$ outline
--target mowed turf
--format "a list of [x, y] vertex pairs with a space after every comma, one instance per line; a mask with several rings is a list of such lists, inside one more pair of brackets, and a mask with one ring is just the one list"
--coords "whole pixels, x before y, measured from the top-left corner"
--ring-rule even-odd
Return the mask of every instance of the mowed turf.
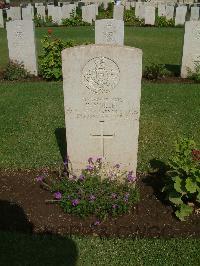
[[[180, 65], [181, 61], [183, 42], [183, 38], [184, 28], [167, 28], [145, 27], [133, 27], [125, 27], [125, 44], [130, 46], [135, 47], [142, 49], [144, 54], [143, 61], [143, 66], [151, 62], [158, 63], [167, 64], [169, 69], [173, 70], [177, 68]], [[74, 40], [78, 44], [82, 44], [86, 42], [94, 43], [95, 33], [94, 26], [85, 27], [53, 27], [53, 36], [60, 39], [65, 40]], [[3, 69], [6, 65], [8, 61], [8, 53], [7, 44], [6, 33], [5, 29], [0, 29], [0, 69]], [[41, 49], [41, 41], [47, 33], [48, 28], [36, 28], [36, 41], [38, 53], [39, 56]]]
[[[64, 113], [62, 83], [33, 82], [15, 83], [0, 82], [0, 87], [0, 158], [0, 168], [41, 168], [45, 166], [54, 167], [62, 162], [62, 155], [64, 150], [65, 132]], [[200, 145], [200, 125], [199, 127], [200, 107], [200, 85], [194, 84], [165, 84], [143, 83], [142, 89], [140, 127], [138, 171], [145, 171], [148, 167], [150, 161], [156, 158], [166, 163], [173, 149], [174, 141], [178, 139], [179, 135], [192, 138]]]
[[156, 266], [168, 266], [175, 265], [180, 266], [184, 265], [193, 266], [198, 266], [200, 259], [200, 240], [190, 239], [171, 239], [166, 240], [146, 239], [139, 239], [135, 240], [131, 239], [102, 239], [95, 237], [74, 237], [70, 238], [46, 235], [47, 236], [37, 235], [29, 235], [13, 233], [0, 233], [0, 265], [5, 265], [19, 266], [26, 265], [43, 266], [47, 265], [68, 266], [87, 266], [91, 265], [98, 266], [116, 265], [139, 266], [147, 266], [151, 265]]

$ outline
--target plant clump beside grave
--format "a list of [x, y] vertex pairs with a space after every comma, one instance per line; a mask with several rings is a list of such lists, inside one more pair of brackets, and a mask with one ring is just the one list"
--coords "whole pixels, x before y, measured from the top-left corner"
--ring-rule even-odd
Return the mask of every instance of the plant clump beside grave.
[[59, 39], [54, 39], [52, 36], [52, 30], [50, 29], [49, 28], [48, 33], [41, 42], [42, 44], [42, 52], [40, 56], [39, 57], [39, 64], [40, 74], [44, 79], [51, 80], [61, 80], [62, 78], [62, 69], [61, 54], [62, 50], [69, 47], [73, 47], [74, 45], [73, 41], [69, 41], [65, 42]]
[[155, 26], [160, 27], [173, 27], [175, 26], [175, 22], [174, 19], [169, 19], [169, 21], [166, 17], [162, 16], [161, 17], [157, 16], [156, 15], [156, 19]]
[[17, 62], [11, 61], [10, 61], [7, 66], [4, 72], [3, 73], [3, 78], [6, 80], [12, 81], [17, 80], [23, 80], [27, 78], [31, 77], [31, 76], [28, 71], [25, 70], [24, 65]]
[[52, 21], [52, 17], [50, 16], [51, 17], [46, 16], [45, 19], [39, 15], [36, 15], [34, 18], [34, 23], [36, 27], [54, 27], [58, 26], [57, 24]]
[[63, 175], [58, 180], [52, 179], [47, 180], [43, 175], [36, 178], [44, 188], [48, 188], [52, 193], [54, 198], [53, 200], [49, 200], [46, 202], [55, 202], [60, 204], [60, 205], [66, 213], [78, 215], [83, 218], [92, 215], [99, 219], [105, 219], [110, 215], [115, 217], [130, 212], [139, 199], [139, 195], [137, 190], [135, 187], [136, 178], [133, 174], [133, 172], [128, 172], [121, 167], [119, 163], [111, 167], [108, 163], [104, 162], [101, 158], [89, 158], [86, 167], [82, 171], [81, 175], [79, 176], [74, 175], [72, 171], [68, 169], [65, 170]]
[[164, 186], [162, 190], [165, 194], [167, 200], [169, 200], [176, 210], [175, 213], [178, 218], [183, 221], [186, 217], [192, 213], [195, 207], [197, 207], [200, 202], [200, 150], [196, 150], [196, 146], [194, 141], [187, 139], [181, 139], [179, 143], [177, 141], [174, 155], [170, 159], [170, 164], [169, 162], [170, 169], [166, 175], [163, 179], [164, 183]]
[[164, 78], [168, 76], [171, 76], [172, 74], [171, 72], [166, 69], [165, 65], [161, 64], [152, 63], [150, 64], [145, 67], [143, 75], [144, 77], [145, 78], [149, 80], [156, 80]]
[[196, 63], [195, 66], [195, 68], [193, 72], [190, 68], [188, 71], [188, 78], [195, 81], [196, 82], [200, 83], [200, 63]]
[[130, 9], [132, 10], [125, 10], [124, 15], [124, 21], [126, 26], [144, 26], [144, 19], [140, 19], [135, 16], [135, 12], [134, 9]]

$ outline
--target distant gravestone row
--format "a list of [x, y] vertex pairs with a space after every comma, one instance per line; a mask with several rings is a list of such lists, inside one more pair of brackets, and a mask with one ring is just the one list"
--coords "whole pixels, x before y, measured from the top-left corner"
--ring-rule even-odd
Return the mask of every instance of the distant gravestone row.
[[[196, 21], [200, 19], [200, 10], [199, 6], [192, 6], [189, 10], [187, 5], [180, 4], [176, 7], [175, 4], [165, 4], [161, 3], [157, 5], [153, 2], [139, 2], [124, 2], [124, 5], [114, 5], [113, 15], [113, 19], [119, 20], [123, 20], [124, 14], [124, 9], [128, 10], [132, 7], [136, 8], [135, 9], [135, 16], [140, 19], [143, 19], [146, 25], [155, 25], [156, 8], [158, 8], [158, 17], [166, 17], [167, 20], [174, 19], [175, 17], [175, 25], [184, 25], [186, 18], [192, 21]], [[62, 6], [47, 5], [47, 11], [45, 5], [36, 5], [37, 15], [45, 20], [46, 15], [49, 17], [51, 17], [53, 22], [61, 26], [63, 18], [64, 19], [70, 18], [72, 14], [76, 15], [76, 4], [67, 4], [63, 3]], [[34, 7], [30, 5], [26, 7], [21, 9], [21, 7], [11, 7], [7, 12], [7, 18], [10, 18], [12, 20], [33, 20], [34, 16]], [[88, 4], [82, 7], [82, 20], [85, 22], [91, 23], [96, 20], [96, 16], [98, 15], [98, 9], [99, 3], [89, 4], [89, 1]], [[0, 22], [3, 18], [0, 12]], [[108, 2], [104, 2], [106, 6]]]

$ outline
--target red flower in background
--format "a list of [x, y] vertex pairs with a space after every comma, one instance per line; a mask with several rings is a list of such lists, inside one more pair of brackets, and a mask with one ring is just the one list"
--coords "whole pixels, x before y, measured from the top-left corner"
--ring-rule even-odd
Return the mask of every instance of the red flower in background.
[[200, 150], [193, 150], [192, 152], [193, 160], [200, 161]]
[[52, 29], [48, 29], [48, 34], [51, 35], [53, 31]]

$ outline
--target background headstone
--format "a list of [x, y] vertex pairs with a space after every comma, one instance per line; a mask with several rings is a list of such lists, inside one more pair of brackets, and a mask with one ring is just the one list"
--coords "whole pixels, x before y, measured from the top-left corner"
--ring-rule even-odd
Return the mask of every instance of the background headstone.
[[96, 20], [95, 25], [95, 44], [102, 44], [119, 45], [123, 45], [124, 43], [124, 21], [122, 20], [106, 19], [102, 19], [100, 20]]
[[62, 8], [62, 18], [64, 19], [68, 18], [69, 19], [73, 13], [75, 17], [76, 13], [76, 5], [74, 4], [69, 4], [67, 5], [63, 5]]
[[35, 29], [33, 21], [29, 20], [24, 21], [22, 20], [11, 21], [6, 23], [7, 35], [8, 45], [9, 55], [9, 59], [12, 61], [16, 61], [23, 64], [25, 69], [29, 72], [34, 75], [37, 75], [38, 71], [37, 70], [37, 59], [36, 55], [35, 36]]
[[181, 76], [183, 78], [187, 78], [188, 76], [188, 69], [189, 69], [193, 72], [195, 69], [195, 64], [199, 63], [200, 65], [200, 21], [190, 21], [185, 23], [185, 31], [184, 40], [183, 55], [182, 59]]
[[45, 11], [45, 6], [37, 6], [37, 16], [38, 14], [41, 18], [45, 19], [46, 16]]
[[62, 24], [62, 7], [56, 6], [55, 5], [51, 11], [52, 13], [52, 21], [57, 24], [60, 25]]
[[178, 6], [176, 9], [175, 24], [176, 25], [184, 25], [186, 19], [187, 7], [188, 6]]
[[164, 18], [166, 15], [166, 8], [165, 4], [159, 4], [158, 7], [158, 16], [161, 17], [163, 16]]
[[21, 20], [21, 7], [9, 7], [11, 8], [7, 10], [7, 19], [11, 18], [13, 20]]
[[85, 6], [82, 6], [82, 20], [91, 24], [93, 23], [91, 22], [96, 20], [96, 6], [94, 5], [89, 5]]
[[89, 157], [97, 156], [104, 157], [106, 161], [113, 164], [120, 163], [124, 167], [136, 174], [139, 127], [140, 105], [142, 68], [142, 50], [134, 48], [122, 46], [88, 45], [87, 46], [73, 47], [62, 51], [63, 80], [66, 130], [67, 142], [67, 153], [72, 164], [73, 169], [77, 172], [84, 167]]
[[199, 18], [199, 9], [200, 11], [199, 7], [191, 7], [191, 15], [190, 20], [197, 21]]
[[33, 7], [31, 6], [27, 6], [29, 7], [22, 8], [22, 19], [25, 20], [32, 20], [34, 18], [34, 14]]
[[145, 24], [148, 25], [154, 25], [155, 23], [155, 7], [148, 5], [146, 5], [145, 8]]
[[114, 5], [113, 18], [113, 19], [118, 20], [123, 20], [124, 14], [124, 6], [122, 5]]
[[166, 8], [166, 16], [167, 20], [173, 19], [174, 17], [174, 6], [172, 5], [167, 5]]
[[3, 11], [4, 10], [0, 9], [0, 28], [4, 28], [4, 22], [3, 15]]

